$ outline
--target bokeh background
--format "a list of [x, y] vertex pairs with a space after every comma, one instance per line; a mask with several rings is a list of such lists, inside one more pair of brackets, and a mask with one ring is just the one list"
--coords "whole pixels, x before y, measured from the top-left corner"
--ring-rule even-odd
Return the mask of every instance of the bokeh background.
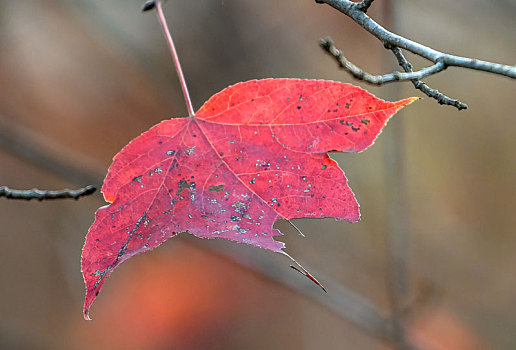
[[[388, 315], [394, 306], [405, 321], [407, 339], [425, 349], [516, 349], [516, 114], [515, 81], [479, 72], [451, 68], [427, 80], [432, 86], [469, 104], [469, 110], [459, 112], [427, 98], [411, 105], [391, 121], [373, 147], [360, 154], [333, 154], [344, 170], [361, 205], [362, 221], [354, 224], [332, 220], [294, 220], [307, 237], [302, 238], [285, 222], [278, 222], [289, 252], [330, 286], [338, 283]], [[352, 322], [332, 305], [323, 305], [318, 287], [288, 267], [290, 261], [260, 249], [179, 235], [157, 249], [126, 262], [110, 278], [92, 309], [93, 322], [84, 321], [81, 314], [84, 290], [80, 269], [81, 248], [97, 207], [105, 205], [100, 192], [78, 201], [28, 202], [0, 199], [0, 349], [390, 349], [393, 345]], [[112, 158], [127, 142], [161, 120], [187, 113], [169, 54], [154, 13], [140, 13], [141, 0], [44, 0], [14, 1], [0, 0], [0, 184], [15, 188], [72, 188], [93, 184], [99, 187]], [[317, 40], [329, 34], [352, 62], [377, 75], [396, 68], [394, 59], [379, 42], [338, 11], [310, 0], [170, 0], [164, 5], [196, 109], [214, 93], [235, 82], [266, 77], [322, 78], [356, 83], [387, 99], [422, 95], [408, 83], [374, 88], [354, 81], [319, 48]], [[377, 0], [368, 13], [390, 29], [442, 51], [509, 64], [516, 63], [516, 0], [487, 0]], [[405, 272], [407, 287], [393, 304], [390, 284]], [[329, 288], [330, 297], [347, 301], [337, 288]], [[295, 284], [296, 288], [286, 287], [282, 276]], [[259, 269], [275, 273], [275, 278], [265, 276]]]

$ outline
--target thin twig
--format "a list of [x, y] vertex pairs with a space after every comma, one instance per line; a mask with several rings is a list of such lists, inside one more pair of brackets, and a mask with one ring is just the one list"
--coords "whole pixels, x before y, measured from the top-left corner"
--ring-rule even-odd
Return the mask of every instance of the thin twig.
[[[378, 76], [369, 74], [347, 60], [340, 50], [336, 48], [330, 38], [321, 39], [321, 46], [337, 60], [340, 66], [352, 74], [356, 78], [377, 85], [398, 81], [410, 80], [416, 88], [435, 100], [440, 104], [453, 106], [460, 110], [468, 108], [466, 104], [458, 100], [449, 97], [430, 87], [421, 81], [423, 77], [438, 73], [450, 66], [466, 68], [501, 75], [516, 79], [516, 66], [504, 65], [470, 58], [446, 54], [388, 31], [365, 14], [367, 10], [374, 0], [364, 0], [360, 2], [354, 2], [347, 0], [315, 0], [316, 3], [325, 3], [345, 14], [381, 41], [387, 49], [391, 50], [406, 73], [396, 72]], [[405, 49], [434, 63], [434, 65], [413, 73], [411, 65], [404, 56], [401, 49]]]
[[6, 186], [0, 186], [0, 197], [5, 197], [8, 199], [14, 199], [27, 200], [36, 199], [40, 201], [42, 200], [65, 199], [73, 199], [77, 200], [78, 198], [92, 194], [96, 191], [96, 187], [90, 185], [83, 188], [76, 190], [65, 189], [61, 190], [40, 190], [35, 188], [28, 190], [21, 190], [11, 189]]
[[[436, 100], [440, 104], [445, 105], [449, 105], [455, 107], [459, 110], [466, 109], [469, 107], [464, 103], [459, 100], [451, 98], [435, 89], [431, 88], [425, 83], [418, 79], [414, 79], [412, 82], [415, 88], [421, 91], [426, 95]], [[400, 48], [396, 47], [391, 47], [391, 49], [397, 59], [400, 66], [407, 72], [412, 72], [412, 65], [407, 61], [402, 52]]]
[[372, 75], [366, 72], [352, 63], [343, 55], [341, 51], [336, 48], [331, 38], [328, 37], [320, 40], [320, 44], [322, 48], [336, 59], [340, 67], [344, 68], [358, 80], [362, 80], [374, 85], [381, 85], [395, 81], [399, 81], [418, 80], [423, 78], [440, 72], [446, 68], [445, 64], [440, 61], [431, 66], [415, 72], [411, 72], [403, 73], [398, 71], [383, 75]]
[[435, 63], [441, 62], [446, 66], [453, 66], [460, 67], [502, 75], [511, 78], [516, 79], [516, 66], [512, 66], [499, 64], [465, 57], [452, 55], [441, 52], [388, 31], [364, 13], [359, 5], [362, 3], [357, 3], [347, 0], [318, 0], [315, 2], [328, 4], [343, 13], [349, 17], [381, 41], [400, 48], [405, 49], [417, 55], [427, 59]]
[[[441, 93], [437, 90], [431, 88], [420, 80], [423, 77], [440, 72], [441, 70], [432, 71], [439, 63], [417, 72], [412, 72], [412, 65], [407, 61], [402, 52], [398, 47], [394, 47], [389, 44], [384, 45], [393, 52], [398, 61], [399, 65], [404, 69], [406, 73], [395, 72], [390, 74], [375, 76], [368, 73], [356, 66], [345, 58], [340, 50], [335, 46], [333, 40], [329, 37], [320, 40], [321, 47], [328, 53], [336, 59], [340, 67], [344, 68], [357, 79], [362, 80], [375, 85], [380, 85], [395, 81], [403, 81], [410, 80], [416, 88], [428, 96], [436, 100], [441, 104], [453, 106], [460, 110], [467, 108], [467, 105], [458, 100], [449, 97]], [[413, 76], [408, 74], [414, 74]]]

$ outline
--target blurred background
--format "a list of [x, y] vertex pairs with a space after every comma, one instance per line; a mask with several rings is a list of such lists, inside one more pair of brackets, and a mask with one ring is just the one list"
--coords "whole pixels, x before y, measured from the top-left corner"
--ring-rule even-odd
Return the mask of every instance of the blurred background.
[[[84, 322], [82, 315], [84, 288], [80, 270], [81, 247], [97, 208], [105, 204], [100, 193], [75, 201], [26, 202], [0, 199], [0, 349], [392, 349], [407, 341], [423, 349], [516, 349], [516, 159], [515, 82], [507, 78], [452, 67], [443, 73], [425, 80], [433, 87], [470, 105], [463, 112], [426, 98], [406, 108], [389, 123], [373, 147], [360, 154], [332, 154], [344, 170], [361, 206], [362, 221], [354, 224], [332, 220], [294, 220], [307, 237], [302, 239], [286, 222], [278, 222], [289, 252], [328, 286], [328, 295], [288, 266], [288, 259], [260, 249], [218, 241], [203, 241], [182, 233], [157, 249], [125, 262], [109, 279], [91, 311], [94, 322]], [[78, 188], [92, 183], [99, 188], [112, 158], [127, 142], [163, 119], [186, 115], [186, 107], [155, 13], [140, 13], [142, 0], [46, 0], [14, 1], [0, 0], [0, 184], [15, 188]], [[351, 80], [318, 46], [319, 39], [330, 34], [349, 60], [375, 75], [398, 69], [394, 58], [379, 42], [338, 11], [310, 0], [213, 0], [169, 1], [164, 5], [196, 110], [210, 95], [238, 81], [270, 77], [322, 78], [358, 84], [386, 100], [423, 95], [409, 83], [373, 87]], [[368, 13], [387, 28], [442, 51], [508, 64], [516, 63], [516, 0], [463, 0], [377, 0]], [[363, 319], [369, 306], [379, 315], [396, 314], [393, 324], [384, 319], [391, 335], [404, 333], [404, 341], [380, 334], [375, 320]]]

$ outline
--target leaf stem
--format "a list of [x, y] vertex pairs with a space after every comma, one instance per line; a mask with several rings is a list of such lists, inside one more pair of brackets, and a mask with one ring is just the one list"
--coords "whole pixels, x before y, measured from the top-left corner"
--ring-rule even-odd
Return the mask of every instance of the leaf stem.
[[177, 52], [163, 12], [162, 5], [163, 0], [156, 0], [156, 7], [158, 18], [166, 38], [167, 43], [174, 62], [185, 100], [188, 111], [188, 113], [191, 118], [195, 118], [195, 114], [190, 97], [184, 76], [182, 70]]

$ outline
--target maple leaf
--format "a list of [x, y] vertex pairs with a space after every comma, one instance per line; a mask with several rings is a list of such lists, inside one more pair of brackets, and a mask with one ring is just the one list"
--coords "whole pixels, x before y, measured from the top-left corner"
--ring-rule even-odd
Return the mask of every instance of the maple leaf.
[[352, 222], [360, 220], [359, 206], [342, 170], [328, 155], [329, 151], [360, 152], [372, 144], [388, 120], [395, 112], [416, 99], [412, 98], [396, 102], [386, 102], [353, 85], [330, 81], [290, 79], [267, 79], [244, 82], [231, 86], [214, 95], [203, 105], [194, 118], [179, 118], [163, 121], [133, 140], [115, 157], [106, 177], [102, 190], [105, 198], [110, 204], [99, 209], [87, 235], [82, 255], [82, 270], [86, 286], [84, 314], [88, 319], [89, 309], [106, 279], [118, 265], [132, 256], [154, 248], [181, 232], [187, 231], [201, 238], [222, 238], [259, 247], [284, 254], [284, 244], [273, 238], [282, 234], [272, 226], [277, 219], [334, 217]]

